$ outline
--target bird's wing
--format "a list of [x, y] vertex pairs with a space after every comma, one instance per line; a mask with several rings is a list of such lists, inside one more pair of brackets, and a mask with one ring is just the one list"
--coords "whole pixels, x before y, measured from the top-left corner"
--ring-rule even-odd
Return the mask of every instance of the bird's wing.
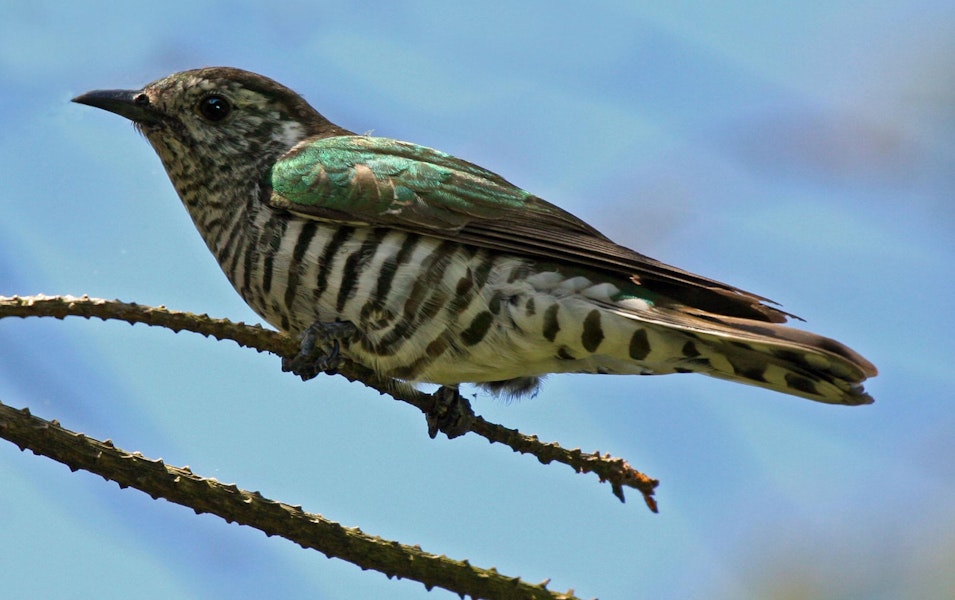
[[392, 228], [452, 240], [482, 248], [592, 269], [620, 277], [679, 304], [715, 314], [774, 322], [785, 321], [788, 314], [764, 304], [768, 299], [665, 264], [617, 244], [575, 216], [511, 184], [498, 175], [473, 164], [433, 149], [392, 139], [363, 136], [338, 136], [309, 140], [298, 145], [278, 161], [271, 171], [271, 206], [303, 216], [332, 222]]

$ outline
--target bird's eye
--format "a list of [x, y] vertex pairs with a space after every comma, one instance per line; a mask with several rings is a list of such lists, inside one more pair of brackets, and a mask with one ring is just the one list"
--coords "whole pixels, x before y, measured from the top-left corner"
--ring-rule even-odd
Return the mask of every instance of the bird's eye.
[[213, 122], [218, 122], [225, 118], [231, 111], [231, 104], [223, 97], [219, 95], [209, 95], [200, 100], [198, 107], [199, 113], [206, 119]]

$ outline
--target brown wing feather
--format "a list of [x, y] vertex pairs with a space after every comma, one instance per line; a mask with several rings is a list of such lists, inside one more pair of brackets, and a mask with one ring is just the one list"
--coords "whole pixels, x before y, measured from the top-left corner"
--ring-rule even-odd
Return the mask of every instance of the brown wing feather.
[[532, 217], [523, 223], [505, 219], [475, 221], [448, 235], [432, 230], [420, 232], [494, 250], [578, 265], [628, 279], [654, 292], [682, 304], [715, 314], [777, 323], [784, 322], [793, 315], [764, 304], [768, 299], [715, 280], [709, 279], [655, 260], [613, 242], [593, 229], [593, 233], [548, 227]]

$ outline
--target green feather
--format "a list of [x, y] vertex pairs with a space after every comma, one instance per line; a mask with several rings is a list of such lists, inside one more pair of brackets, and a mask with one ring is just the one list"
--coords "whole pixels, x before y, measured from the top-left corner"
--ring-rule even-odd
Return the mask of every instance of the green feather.
[[589, 228], [576, 218], [511, 184], [499, 176], [475, 165], [434, 149], [386, 138], [359, 136], [338, 136], [313, 140], [298, 147], [276, 163], [271, 172], [272, 205], [311, 216], [377, 225], [415, 226], [430, 229], [456, 230], [473, 221], [520, 217], [524, 219], [538, 215], [558, 216], [574, 229]]

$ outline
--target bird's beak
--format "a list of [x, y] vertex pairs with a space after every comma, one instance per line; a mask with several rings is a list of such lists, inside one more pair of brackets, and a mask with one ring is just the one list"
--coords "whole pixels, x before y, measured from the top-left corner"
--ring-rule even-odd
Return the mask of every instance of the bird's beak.
[[74, 102], [87, 105], [105, 110], [122, 116], [138, 124], [147, 124], [158, 123], [161, 119], [160, 113], [150, 104], [149, 97], [140, 90], [94, 90], [71, 99]]

